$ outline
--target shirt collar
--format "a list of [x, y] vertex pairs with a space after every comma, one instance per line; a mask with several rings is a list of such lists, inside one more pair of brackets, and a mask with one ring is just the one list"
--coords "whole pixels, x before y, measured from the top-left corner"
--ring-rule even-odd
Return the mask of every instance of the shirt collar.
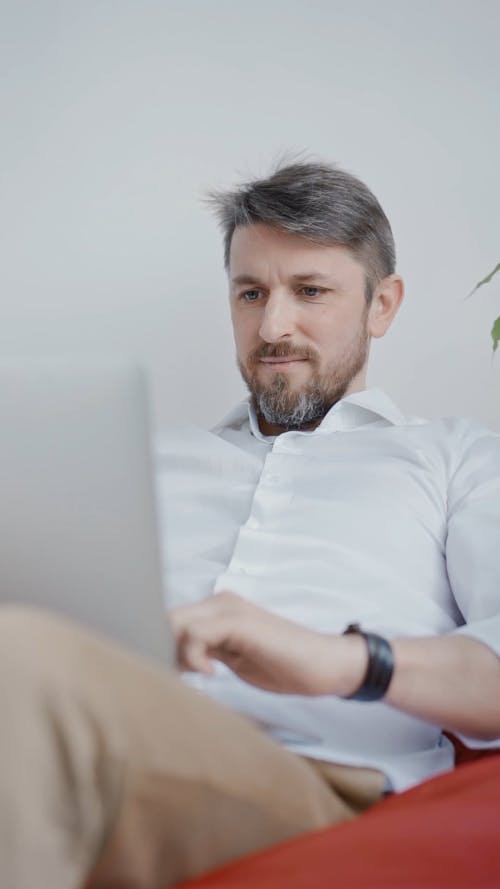
[[[379, 388], [369, 388], [344, 397], [332, 407], [314, 432], [319, 433], [359, 428], [381, 419], [392, 425], [402, 425], [406, 420], [405, 416], [388, 396]], [[257, 438], [264, 441], [270, 441], [273, 437], [264, 435], [260, 432], [257, 416], [249, 396], [229, 412], [213, 431], [216, 433], [226, 428], [241, 428], [245, 422], [249, 422], [251, 433]]]
[[342, 399], [333, 406], [327, 414], [318, 428], [326, 430], [337, 428], [350, 429], [369, 424], [379, 419], [384, 420], [391, 425], [401, 425], [406, 422], [406, 417], [384, 391], [374, 387], [350, 394]]

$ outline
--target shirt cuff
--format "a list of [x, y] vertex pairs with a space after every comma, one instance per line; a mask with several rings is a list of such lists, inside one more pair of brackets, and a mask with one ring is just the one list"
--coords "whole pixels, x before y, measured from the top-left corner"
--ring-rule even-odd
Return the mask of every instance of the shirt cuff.
[[[453, 631], [450, 635], [455, 635], [468, 636], [482, 642], [490, 648], [496, 655], [500, 657], [500, 614], [466, 624]], [[482, 740], [455, 733], [458, 738], [470, 749], [500, 749], [500, 737], [493, 740]]]

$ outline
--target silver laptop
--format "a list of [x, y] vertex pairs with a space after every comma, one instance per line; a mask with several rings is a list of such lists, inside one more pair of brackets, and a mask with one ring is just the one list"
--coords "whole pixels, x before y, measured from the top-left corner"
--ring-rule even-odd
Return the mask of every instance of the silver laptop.
[[147, 656], [172, 665], [174, 654], [164, 604], [152, 471], [145, 377], [139, 368], [123, 363], [79, 364], [68, 361], [0, 363], [0, 600], [52, 609], [91, 626]]

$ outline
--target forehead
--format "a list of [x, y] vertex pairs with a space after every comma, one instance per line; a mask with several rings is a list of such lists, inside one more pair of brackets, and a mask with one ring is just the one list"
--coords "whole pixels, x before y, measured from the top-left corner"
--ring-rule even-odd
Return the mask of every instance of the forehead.
[[341, 245], [315, 245], [302, 236], [260, 224], [236, 227], [231, 243], [229, 262], [229, 274], [231, 279], [245, 275], [259, 279], [274, 275], [281, 277], [294, 277], [316, 272], [321, 275], [345, 278], [351, 284], [364, 283], [365, 273], [363, 267], [349, 248]]

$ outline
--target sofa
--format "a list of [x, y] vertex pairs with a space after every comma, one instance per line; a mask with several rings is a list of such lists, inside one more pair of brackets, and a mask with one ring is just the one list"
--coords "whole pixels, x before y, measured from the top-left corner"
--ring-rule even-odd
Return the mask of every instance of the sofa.
[[452, 771], [431, 779], [405, 792], [389, 796], [356, 819], [294, 839], [234, 862], [199, 878], [182, 883], [182, 889], [338, 889], [467, 889], [500, 889], [500, 752], [473, 753], [457, 744], [457, 767]]

